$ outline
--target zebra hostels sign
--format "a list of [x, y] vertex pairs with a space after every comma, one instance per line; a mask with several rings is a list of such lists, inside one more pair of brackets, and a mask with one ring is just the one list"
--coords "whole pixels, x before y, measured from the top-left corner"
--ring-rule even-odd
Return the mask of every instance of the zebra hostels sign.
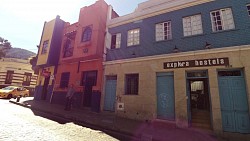
[[226, 56], [226, 58], [216, 58], [208, 59], [192, 60], [179, 61], [171, 62], [165, 62], [163, 65], [164, 69], [169, 69], [182, 68], [195, 67], [199, 67], [216, 66], [228, 66], [229, 64], [229, 60]]

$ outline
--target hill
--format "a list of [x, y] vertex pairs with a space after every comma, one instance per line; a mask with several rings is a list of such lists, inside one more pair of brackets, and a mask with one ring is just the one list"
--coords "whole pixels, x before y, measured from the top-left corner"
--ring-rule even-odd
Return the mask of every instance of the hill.
[[26, 60], [32, 56], [35, 56], [36, 54], [30, 51], [24, 49], [18, 48], [10, 48], [12, 49], [8, 49], [6, 52], [6, 54], [5, 58], [13, 58], [24, 59]]

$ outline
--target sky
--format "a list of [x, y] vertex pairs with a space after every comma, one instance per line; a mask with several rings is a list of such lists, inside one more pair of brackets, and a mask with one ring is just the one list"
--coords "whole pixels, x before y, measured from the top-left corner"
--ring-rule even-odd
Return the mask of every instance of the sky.
[[[88, 6], [95, 3], [96, 0], [1, 0], [0, 9], [0, 37], [6, 39], [11, 43], [12, 47], [22, 48], [37, 53], [37, 45], [39, 45], [43, 27], [45, 21], [49, 21], [56, 18], [57, 15], [59, 15], [61, 19], [67, 22], [74, 23], [78, 21], [80, 9], [81, 7]], [[135, 10], [138, 4], [148, 0], [105, 0], [108, 4], [112, 6], [117, 13], [121, 16], [131, 13]]]

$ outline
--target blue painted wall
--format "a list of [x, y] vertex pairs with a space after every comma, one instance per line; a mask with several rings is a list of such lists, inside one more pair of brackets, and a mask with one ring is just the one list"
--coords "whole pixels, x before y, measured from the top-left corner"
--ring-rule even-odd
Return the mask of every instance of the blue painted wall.
[[[121, 48], [108, 50], [106, 57], [107, 61], [116, 60], [139, 57], [173, 53], [172, 52], [175, 45], [182, 52], [192, 51], [197, 50], [203, 50], [205, 46], [206, 42], [210, 43], [213, 48], [217, 48], [233, 46], [250, 44], [250, 17], [247, 11], [246, 5], [250, 3], [250, 0], [216, 0], [216, 1], [203, 4], [179, 10], [159, 15], [145, 19], [138, 23], [130, 23], [112, 28], [108, 29], [111, 34], [120, 33], [122, 34], [121, 44]], [[216, 33], [212, 32], [212, 26], [210, 16], [211, 11], [229, 7], [232, 8], [233, 15], [236, 28], [232, 30], [217, 32]], [[201, 14], [202, 18], [203, 30], [203, 34], [199, 35], [184, 37], [183, 33], [183, 29], [182, 18], [188, 16], [194, 15], [196, 14]], [[155, 24], [171, 20], [172, 28], [172, 40], [156, 42], [155, 39]], [[127, 47], [127, 31], [135, 28], [140, 28], [140, 43], [139, 45]], [[134, 51], [135, 55], [132, 55]]]
[[[41, 100], [42, 98], [43, 86], [39, 85], [38, 84], [35, 88], [34, 97], [35, 100]], [[46, 101], [48, 101], [49, 103], [51, 95], [53, 90], [53, 86], [51, 85], [49, 85], [47, 89], [47, 92]]]
[[57, 16], [55, 22], [55, 26], [53, 32], [52, 38], [51, 41], [51, 45], [48, 58], [47, 63], [49, 66], [52, 65], [57, 65], [59, 60], [61, 47], [62, 39], [63, 35], [63, 31], [65, 22], [62, 20], [61, 20], [59, 16]]

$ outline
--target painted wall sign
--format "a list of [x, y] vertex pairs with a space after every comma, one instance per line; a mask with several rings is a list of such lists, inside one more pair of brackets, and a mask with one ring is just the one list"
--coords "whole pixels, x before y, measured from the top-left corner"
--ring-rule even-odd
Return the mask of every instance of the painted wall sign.
[[166, 62], [162, 65], [164, 65], [164, 69], [182, 68], [195, 67], [199, 67], [216, 66], [225, 66], [229, 65], [229, 60], [226, 56], [226, 58], [216, 58], [208, 59], [192, 60], [179, 61], [173, 62]]

